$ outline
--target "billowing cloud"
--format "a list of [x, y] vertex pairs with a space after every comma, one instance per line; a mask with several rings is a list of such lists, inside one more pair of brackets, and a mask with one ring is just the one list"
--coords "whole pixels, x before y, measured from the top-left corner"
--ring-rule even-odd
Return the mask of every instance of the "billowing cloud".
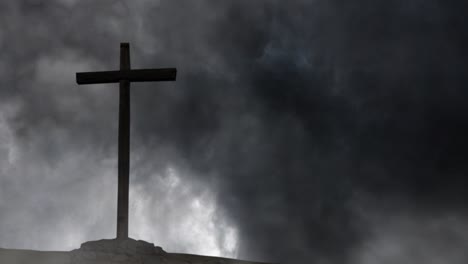
[[[467, 147], [466, 66], [466, 4], [461, 2], [421, 1], [275, 1], [33, 1], [23, 0], [0, 2], [0, 172], [0, 246], [41, 249], [67, 249], [78, 247], [81, 241], [114, 236], [115, 225], [117, 112], [118, 102], [117, 85], [76, 86], [73, 75], [77, 71], [110, 70], [118, 68], [119, 42], [131, 42], [132, 68], [178, 67], [178, 80], [173, 83], [132, 84], [131, 234], [174, 251], [209, 254], [286, 263], [341, 263], [402, 261], [427, 262], [432, 255], [410, 256], [407, 249], [421, 243], [441, 250], [440, 241], [450, 241], [457, 248], [467, 247], [462, 230], [466, 219], [464, 215]], [[462, 254], [448, 253], [444, 262], [462, 263], [467, 258]], [[431, 217], [438, 225], [455, 227], [433, 231]]]

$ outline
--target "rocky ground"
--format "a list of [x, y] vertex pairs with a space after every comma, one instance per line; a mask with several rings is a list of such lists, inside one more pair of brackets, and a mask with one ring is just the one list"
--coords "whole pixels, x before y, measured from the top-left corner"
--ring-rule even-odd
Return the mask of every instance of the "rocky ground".
[[26, 250], [0, 249], [0, 263], [3, 264], [90, 264], [187, 264], [259, 264], [261, 263], [214, 257], [185, 254], [167, 253], [161, 248], [145, 241], [129, 239], [105, 239], [103, 240], [87, 242], [82, 244], [80, 248], [69, 252], [49, 252]]

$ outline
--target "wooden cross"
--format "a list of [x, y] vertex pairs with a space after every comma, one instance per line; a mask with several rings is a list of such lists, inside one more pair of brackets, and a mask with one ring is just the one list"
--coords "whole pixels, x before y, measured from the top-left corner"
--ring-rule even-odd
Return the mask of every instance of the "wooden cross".
[[128, 219], [129, 197], [129, 163], [130, 149], [129, 151], [130, 140], [130, 82], [167, 81], [175, 81], [177, 72], [175, 68], [149, 69], [145, 69], [131, 70], [130, 65], [130, 52], [128, 43], [121, 43], [120, 48], [120, 70], [116, 71], [88, 72], [76, 73], [76, 80], [78, 84], [120, 83], [119, 110], [118, 152], [118, 193], [117, 216], [117, 238], [128, 238]]

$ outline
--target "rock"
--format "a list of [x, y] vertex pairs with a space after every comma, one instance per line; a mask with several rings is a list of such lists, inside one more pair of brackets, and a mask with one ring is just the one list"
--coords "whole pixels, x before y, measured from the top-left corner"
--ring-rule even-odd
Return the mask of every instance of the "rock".
[[130, 238], [124, 239], [106, 239], [95, 241], [84, 242], [79, 249], [71, 251], [72, 259], [71, 264], [84, 264], [125, 263], [143, 264], [145, 260], [151, 259], [151, 262], [146, 261], [146, 263], [160, 263], [164, 259], [161, 257], [167, 253], [160, 247], [155, 247], [154, 244], [139, 240], [138, 241]]

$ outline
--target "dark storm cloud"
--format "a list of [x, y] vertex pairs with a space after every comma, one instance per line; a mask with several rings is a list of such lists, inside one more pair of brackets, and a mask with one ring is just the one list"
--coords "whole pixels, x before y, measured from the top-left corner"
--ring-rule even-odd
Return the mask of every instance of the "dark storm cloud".
[[[192, 183], [201, 182], [215, 189], [220, 215], [227, 216], [240, 229], [239, 257], [286, 263], [310, 263], [314, 261], [329, 261], [338, 263], [384, 261], [387, 247], [401, 242], [409, 247], [420, 244], [418, 232], [434, 234], [424, 246], [441, 249], [438, 241], [466, 226], [463, 205], [465, 201], [467, 132], [466, 82], [466, 3], [434, 1], [380, 1], [361, 0], [352, 2], [330, 1], [136, 1], [131, 3], [122, 1], [18, 1], [2, 4], [1, 65], [3, 114], [8, 121], [4, 141], [17, 140], [17, 146], [29, 150], [26, 156], [39, 169], [47, 162], [60, 174], [72, 172], [74, 176], [60, 188], [80, 182], [102, 166], [100, 161], [112, 159], [114, 153], [116, 96], [115, 87], [77, 87], [72, 84], [75, 71], [112, 69], [117, 67], [118, 41], [131, 41], [133, 67], [178, 67], [177, 83], [134, 85], [132, 92], [132, 143], [136, 186], [149, 186], [152, 172], [164, 172], [169, 163], [193, 176]], [[432, 225], [449, 225], [454, 223], [451, 217], [458, 219], [453, 230], [431, 232]], [[72, 162], [78, 157], [91, 164], [81, 167]], [[462, 248], [468, 242], [461, 232], [462, 237], [454, 248]], [[373, 241], [382, 247], [369, 249], [364, 246]], [[52, 165], [65, 160], [62, 170]], [[393, 260], [408, 259], [404, 252]], [[11, 187], [14, 180], [1, 176]], [[412, 262], [430, 259], [429, 254]], [[204, 193], [197, 186], [192, 193]], [[454, 251], [459, 258], [460, 263], [466, 258]], [[387, 224], [384, 218], [394, 216]], [[436, 214], [434, 222], [427, 220]], [[60, 207], [72, 206], [71, 202]]]

